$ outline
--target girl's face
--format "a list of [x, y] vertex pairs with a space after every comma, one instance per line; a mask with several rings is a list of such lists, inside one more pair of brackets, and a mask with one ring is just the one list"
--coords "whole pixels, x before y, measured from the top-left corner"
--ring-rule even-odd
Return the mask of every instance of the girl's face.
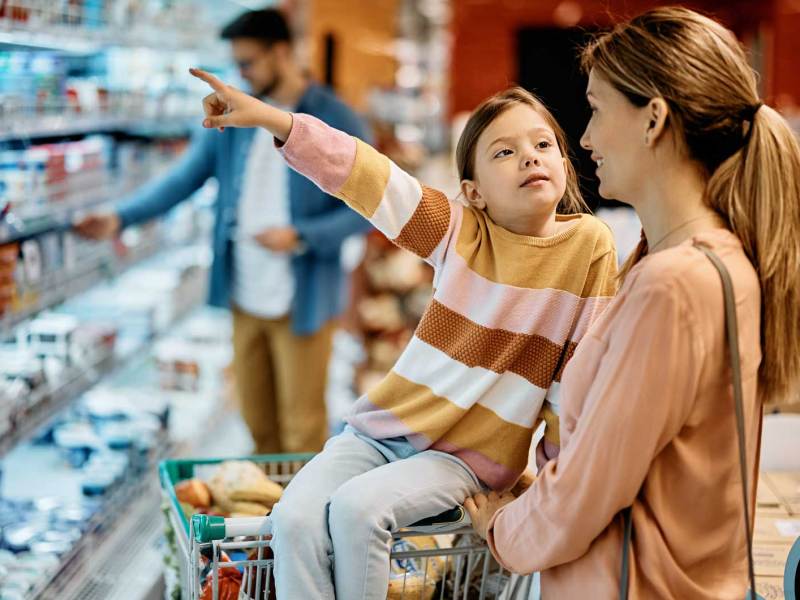
[[485, 210], [495, 223], [517, 233], [529, 233], [530, 225], [539, 226], [554, 216], [556, 208], [566, 189], [565, 159], [561, 154], [554, 131], [534, 108], [526, 104], [515, 104], [506, 110], [487, 126], [478, 139], [475, 149], [474, 164], [474, 181], [462, 181], [462, 190], [472, 205]]
[[591, 158], [597, 165], [596, 172], [600, 182], [599, 192], [602, 198], [619, 200], [631, 204], [642, 194], [642, 187], [652, 168], [652, 153], [645, 142], [648, 125], [647, 108], [638, 108], [594, 70], [591, 70], [587, 90], [587, 98], [593, 113], [580, 142], [584, 149], [591, 151]]

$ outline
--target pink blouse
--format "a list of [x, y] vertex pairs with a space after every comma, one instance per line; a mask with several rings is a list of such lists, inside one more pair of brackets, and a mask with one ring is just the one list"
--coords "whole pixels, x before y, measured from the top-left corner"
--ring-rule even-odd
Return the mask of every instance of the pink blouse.
[[[646, 257], [631, 271], [615, 300], [581, 341], [563, 376], [560, 431], [561, 455], [546, 464], [532, 486], [522, 496], [496, 513], [490, 525], [489, 544], [496, 558], [508, 569], [521, 573], [541, 572], [544, 599], [617, 598], [622, 538], [622, 509], [633, 504], [633, 540], [631, 552], [630, 598], [733, 599], [742, 600], [747, 586], [746, 554], [734, 408], [725, 335], [722, 288], [713, 264], [689, 242]], [[757, 374], [760, 361], [760, 283], [734, 234], [720, 228], [695, 236], [718, 254], [731, 272], [735, 290], [742, 362], [749, 483], [753, 510], [762, 413], [757, 391]]]

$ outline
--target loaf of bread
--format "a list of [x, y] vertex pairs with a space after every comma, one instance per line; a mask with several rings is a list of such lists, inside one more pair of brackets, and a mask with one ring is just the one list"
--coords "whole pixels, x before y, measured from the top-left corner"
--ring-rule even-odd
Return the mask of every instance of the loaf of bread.
[[236, 513], [252, 515], [266, 515], [274, 504], [280, 499], [283, 489], [279, 484], [271, 481], [257, 465], [248, 461], [226, 461], [221, 464], [208, 482], [214, 502], [229, 513]]
[[270, 508], [260, 503], [243, 501], [236, 501], [231, 504], [229, 510], [231, 517], [254, 516], [267, 516], [271, 510]]
[[175, 487], [176, 496], [180, 502], [187, 503], [197, 508], [208, 508], [211, 504], [211, 494], [208, 488], [204, 482], [198, 479], [190, 479], [178, 483]]

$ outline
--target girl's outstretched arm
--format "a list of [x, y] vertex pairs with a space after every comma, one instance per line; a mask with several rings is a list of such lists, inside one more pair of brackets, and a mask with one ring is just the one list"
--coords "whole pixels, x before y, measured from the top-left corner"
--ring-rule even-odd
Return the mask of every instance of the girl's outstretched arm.
[[292, 127], [292, 117], [290, 113], [269, 105], [250, 95], [224, 83], [215, 76], [200, 69], [192, 68], [189, 72], [194, 76], [206, 82], [214, 91], [203, 99], [203, 106], [205, 114], [203, 126], [207, 128], [217, 128], [223, 131], [225, 127], [262, 127], [266, 129], [276, 138], [281, 141], [285, 141], [288, 137]]
[[418, 255], [436, 268], [443, 259], [451, 226], [453, 211], [458, 209], [441, 192], [421, 185], [414, 177], [403, 171], [388, 158], [361, 140], [336, 129], [309, 115], [288, 113], [267, 104], [221, 81], [213, 75], [197, 69], [190, 69], [192, 74], [210, 85], [214, 91], [203, 100], [205, 114], [204, 127], [263, 127], [273, 134], [282, 153], [290, 167], [313, 181], [326, 192], [339, 198], [367, 219], [396, 244]]

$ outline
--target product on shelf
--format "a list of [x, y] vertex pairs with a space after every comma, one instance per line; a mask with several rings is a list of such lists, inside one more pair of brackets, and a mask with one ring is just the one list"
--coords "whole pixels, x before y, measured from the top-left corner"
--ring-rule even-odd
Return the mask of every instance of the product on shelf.
[[178, 340], [165, 340], [157, 345], [154, 352], [160, 377], [161, 387], [166, 390], [180, 390], [190, 392], [196, 392], [200, 385], [200, 365], [196, 358], [195, 348], [191, 345]]
[[[17, 244], [0, 245], [0, 318], [6, 312], [7, 308], [12, 302], [16, 292], [14, 281], [14, 273], [19, 249]], [[0, 203], [0, 209], [2, 209], [2, 203]]]

